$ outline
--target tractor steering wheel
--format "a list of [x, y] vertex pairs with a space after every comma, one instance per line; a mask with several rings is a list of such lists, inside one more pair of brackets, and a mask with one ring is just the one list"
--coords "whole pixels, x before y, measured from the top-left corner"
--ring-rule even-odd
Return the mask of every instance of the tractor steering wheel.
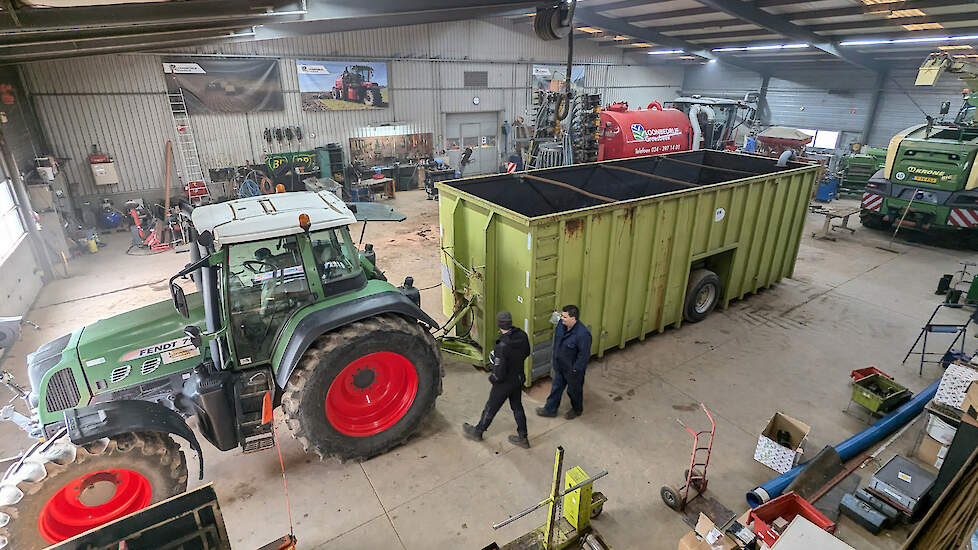
[[267, 272], [273, 272], [276, 270], [275, 266], [267, 262], [260, 260], [246, 260], [242, 262], [242, 266], [255, 274], [259, 274]]

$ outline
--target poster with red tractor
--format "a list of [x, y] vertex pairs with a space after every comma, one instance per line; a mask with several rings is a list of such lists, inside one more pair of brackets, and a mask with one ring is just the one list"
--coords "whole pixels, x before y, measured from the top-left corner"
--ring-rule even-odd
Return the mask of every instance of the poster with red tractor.
[[389, 104], [389, 95], [386, 62], [297, 60], [296, 64], [303, 111], [360, 110], [386, 108]]

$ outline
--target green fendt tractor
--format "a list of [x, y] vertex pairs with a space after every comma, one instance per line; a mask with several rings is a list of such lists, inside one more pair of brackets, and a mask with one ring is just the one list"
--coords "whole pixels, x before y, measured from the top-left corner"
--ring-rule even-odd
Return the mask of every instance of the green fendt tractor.
[[[326, 191], [260, 196], [197, 208], [192, 212], [193, 228], [199, 232], [191, 251], [199, 257], [170, 279], [171, 299], [94, 323], [48, 343], [27, 357], [30, 391], [20, 389], [5, 372], [3, 380], [28, 401], [31, 417], [3, 411], [40, 441], [9, 468], [0, 482], [0, 549], [39, 549], [184, 491], [188, 480], [186, 459], [172, 436], [184, 438], [200, 457], [200, 445], [186, 420], [194, 416], [198, 432], [218, 449], [251, 452], [271, 448], [274, 442], [266, 401], [282, 408], [287, 425], [306, 451], [346, 459], [361, 459], [382, 453], [413, 435], [442, 390], [441, 354], [431, 332], [438, 325], [420, 309], [420, 295], [407, 280], [404, 287], [393, 286], [354, 245], [348, 226], [358, 221], [404, 218], [390, 208], [374, 204], [347, 205]], [[176, 279], [191, 277], [200, 291], [187, 295]]]
[[[978, 121], [975, 117], [978, 94], [967, 92], [963, 104], [953, 122], [943, 120], [949, 110], [950, 102], [944, 102], [941, 107], [942, 118], [938, 122], [927, 116], [927, 122], [904, 130], [892, 138], [887, 150], [885, 166], [870, 179], [862, 196], [860, 217], [864, 226], [886, 230], [894, 225], [917, 231], [951, 234], [974, 247], [978, 242], [978, 165], [975, 161], [978, 150]], [[978, 67], [943, 53], [933, 53], [919, 68], [916, 85], [933, 85], [944, 71], [955, 74], [973, 90], [978, 91]]]

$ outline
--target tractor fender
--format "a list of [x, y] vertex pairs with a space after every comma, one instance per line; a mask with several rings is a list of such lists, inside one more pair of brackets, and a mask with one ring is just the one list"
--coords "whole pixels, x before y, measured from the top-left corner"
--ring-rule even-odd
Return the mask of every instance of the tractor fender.
[[345, 302], [336, 306], [315, 311], [299, 321], [291, 336], [280, 361], [275, 375], [277, 386], [284, 388], [300, 359], [312, 343], [322, 334], [360, 320], [386, 313], [394, 313], [420, 321], [437, 330], [438, 324], [419, 307], [402, 293], [398, 291], [385, 291]]
[[69, 437], [73, 444], [81, 446], [102, 438], [135, 432], [160, 432], [179, 436], [186, 440], [197, 454], [199, 462], [199, 478], [203, 480], [203, 455], [195, 434], [180, 414], [162, 405], [148, 401], [134, 400], [116, 400], [65, 411], [65, 421]]

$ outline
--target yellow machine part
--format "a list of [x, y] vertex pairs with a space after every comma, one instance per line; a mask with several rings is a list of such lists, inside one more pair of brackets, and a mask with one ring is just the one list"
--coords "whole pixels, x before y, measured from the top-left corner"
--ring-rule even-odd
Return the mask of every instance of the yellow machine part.
[[[590, 483], [564, 495], [563, 506], [564, 517], [578, 532], [582, 532], [589, 527], [592, 497], [593, 485]], [[564, 488], [568, 489], [588, 479], [588, 475], [579, 465], [566, 472]]]

